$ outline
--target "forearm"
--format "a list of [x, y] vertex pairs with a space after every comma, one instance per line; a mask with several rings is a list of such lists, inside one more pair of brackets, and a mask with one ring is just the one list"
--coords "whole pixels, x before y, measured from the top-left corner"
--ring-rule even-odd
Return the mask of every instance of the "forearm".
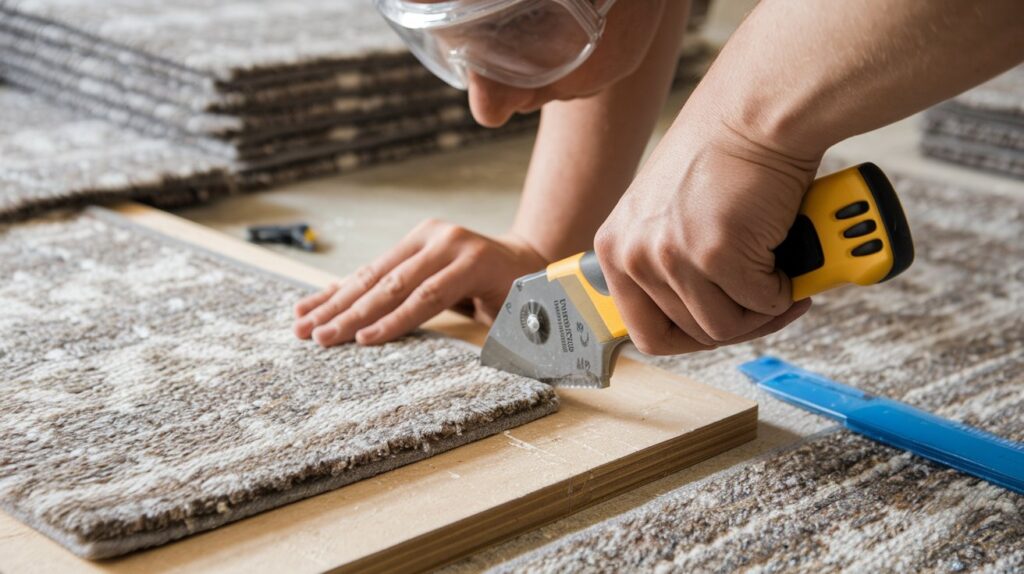
[[689, 1], [669, 0], [666, 4], [661, 26], [643, 62], [633, 74], [593, 97], [565, 102], [556, 101], [545, 105], [519, 208], [512, 232], [526, 241], [547, 260], [555, 260], [593, 247], [594, 234], [630, 183], [664, 104], [675, 70], [689, 6]]
[[918, 2], [895, 0], [802, 1], [764, 0], [750, 15], [730, 41], [686, 107], [699, 116], [712, 116], [753, 142], [799, 159], [812, 160], [833, 144], [848, 137], [897, 121], [998, 74], [1024, 59], [1024, 3], [1017, 0], [988, 0], [983, 3], [957, 0], [933, 0]]

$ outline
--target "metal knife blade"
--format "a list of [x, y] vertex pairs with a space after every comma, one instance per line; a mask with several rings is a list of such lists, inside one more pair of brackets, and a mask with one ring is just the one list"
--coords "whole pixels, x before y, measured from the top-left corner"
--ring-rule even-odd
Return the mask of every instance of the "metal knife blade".
[[578, 308], [560, 281], [549, 281], [546, 272], [539, 272], [516, 280], [495, 320], [481, 354], [481, 364], [536, 379], [557, 386], [600, 388], [608, 386], [619, 346], [627, 337], [601, 342], [587, 318]]

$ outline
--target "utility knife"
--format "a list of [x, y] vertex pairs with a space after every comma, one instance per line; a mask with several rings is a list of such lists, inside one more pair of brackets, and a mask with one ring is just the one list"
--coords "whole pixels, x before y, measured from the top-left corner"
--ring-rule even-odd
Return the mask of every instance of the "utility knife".
[[[596, 254], [590, 250], [551, 264], [545, 270], [516, 279], [489, 332], [481, 353], [481, 364], [560, 386], [603, 388], [608, 387], [619, 350], [629, 338], [628, 330], [613, 299]], [[799, 212], [785, 240], [774, 250], [776, 266], [792, 279], [794, 302], [849, 283], [866, 286], [886, 281], [905, 271], [913, 262], [914, 252], [910, 230], [901, 204], [887, 176], [874, 163], [864, 163], [815, 180], [803, 198]]]

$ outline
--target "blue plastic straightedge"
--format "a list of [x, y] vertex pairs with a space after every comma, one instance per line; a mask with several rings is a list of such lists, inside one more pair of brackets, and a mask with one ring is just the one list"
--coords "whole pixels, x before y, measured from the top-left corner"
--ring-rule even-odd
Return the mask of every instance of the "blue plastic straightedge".
[[934, 415], [901, 402], [870, 394], [799, 368], [775, 357], [763, 357], [740, 366], [740, 370], [766, 391], [780, 399], [810, 411], [842, 422], [848, 429], [885, 444], [905, 450], [1017, 492], [1024, 495], [1024, 444], [1014, 442], [970, 426]]

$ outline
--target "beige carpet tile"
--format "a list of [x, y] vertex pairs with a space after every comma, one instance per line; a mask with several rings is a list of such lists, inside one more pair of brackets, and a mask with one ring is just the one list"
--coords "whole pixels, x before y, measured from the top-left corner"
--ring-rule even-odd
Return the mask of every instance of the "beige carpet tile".
[[[109, 52], [109, 47], [101, 41], [92, 39], [75, 43], [65, 43], [51, 41], [38, 22], [7, 12], [0, 22], [0, 57], [11, 62], [72, 74], [111, 86], [112, 90], [140, 93], [152, 98], [169, 102], [193, 112], [230, 113], [249, 112], [350, 95], [366, 94], [425, 85], [442, 85], [440, 81], [410, 56], [399, 62], [382, 63], [371, 60], [353, 67], [309, 71], [301, 75], [285, 74], [283, 78], [272, 76], [238, 86], [220, 82], [195, 82], [157, 72], [142, 66], [128, 64]], [[65, 34], [60, 26], [49, 25]]]
[[975, 110], [951, 103], [930, 108], [925, 114], [922, 126], [925, 138], [933, 136], [954, 138], [961, 141], [976, 143], [1002, 148], [1009, 152], [1024, 154], [1024, 115], [1019, 118]]
[[205, 195], [223, 192], [230, 184], [225, 175], [228, 163], [195, 150], [166, 140], [144, 136], [105, 121], [81, 116], [9, 87], [0, 84], [0, 218], [8, 219], [57, 206], [79, 204], [116, 197], [140, 197], [155, 198], [165, 193], [173, 203], [187, 196], [202, 199]]
[[557, 408], [557, 397], [548, 385], [480, 366], [476, 348], [442, 336], [419, 334], [372, 349], [350, 345], [324, 349], [291, 334], [291, 305], [310, 288], [232, 262], [129, 224], [110, 212], [91, 210], [85, 214], [54, 216], [0, 228], [0, 303], [0, 506], [83, 557], [111, 556], [185, 536], [376, 474], [548, 414]]
[[934, 134], [924, 134], [921, 139], [920, 148], [926, 155], [965, 166], [975, 168], [1024, 179], [1024, 151], [1017, 149], [976, 142], [960, 138]]
[[162, 132], [177, 136], [209, 137], [233, 143], [283, 134], [304, 132], [310, 129], [349, 122], [392, 117], [440, 105], [461, 104], [468, 110], [465, 93], [445, 85], [432, 84], [414, 89], [345, 95], [313, 101], [302, 101], [256, 113], [223, 113], [195, 112], [140, 92], [125, 91], [113, 85], [74, 73], [60, 72], [34, 62], [26, 64], [0, 54], [0, 76], [12, 83], [59, 101], [64, 105], [87, 111], [95, 115], [138, 126], [152, 132]]
[[102, 43], [110, 55], [124, 63], [192, 81], [198, 78], [210, 82], [232, 80], [242, 76], [267, 75], [294, 72], [300, 67], [342, 67], [360, 64], [371, 58], [409, 58], [402, 43], [371, 6], [362, 0], [172, 0], [110, 0], [99, 4], [85, 0], [1, 0], [0, 10], [36, 21], [40, 32], [51, 41], [95, 45]]
[[1024, 66], [1020, 66], [929, 110], [922, 125], [921, 149], [926, 155], [967, 166], [1024, 178]]
[[486, 130], [464, 118], [461, 109], [440, 108], [415, 116], [400, 117], [386, 122], [336, 126], [328, 130], [260, 142], [242, 151], [246, 156], [233, 160], [222, 157], [234, 152], [209, 149], [210, 141], [181, 141], [144, 135], [110, 122], [86, 116], [62, 108], [38, 96], [0, 85], [0, 178], [0, 221], [23, 218], [52, 208], [135, 199], [163, 207], [177, 207], [203, 202], [238, 191], [254, 191], [310, 177], [347, 172], [374, 164], [400, 160], [419, 154], [456, 149], [531, 129], [537, 124], [534, 116], [518, 118], [500, 131]]

